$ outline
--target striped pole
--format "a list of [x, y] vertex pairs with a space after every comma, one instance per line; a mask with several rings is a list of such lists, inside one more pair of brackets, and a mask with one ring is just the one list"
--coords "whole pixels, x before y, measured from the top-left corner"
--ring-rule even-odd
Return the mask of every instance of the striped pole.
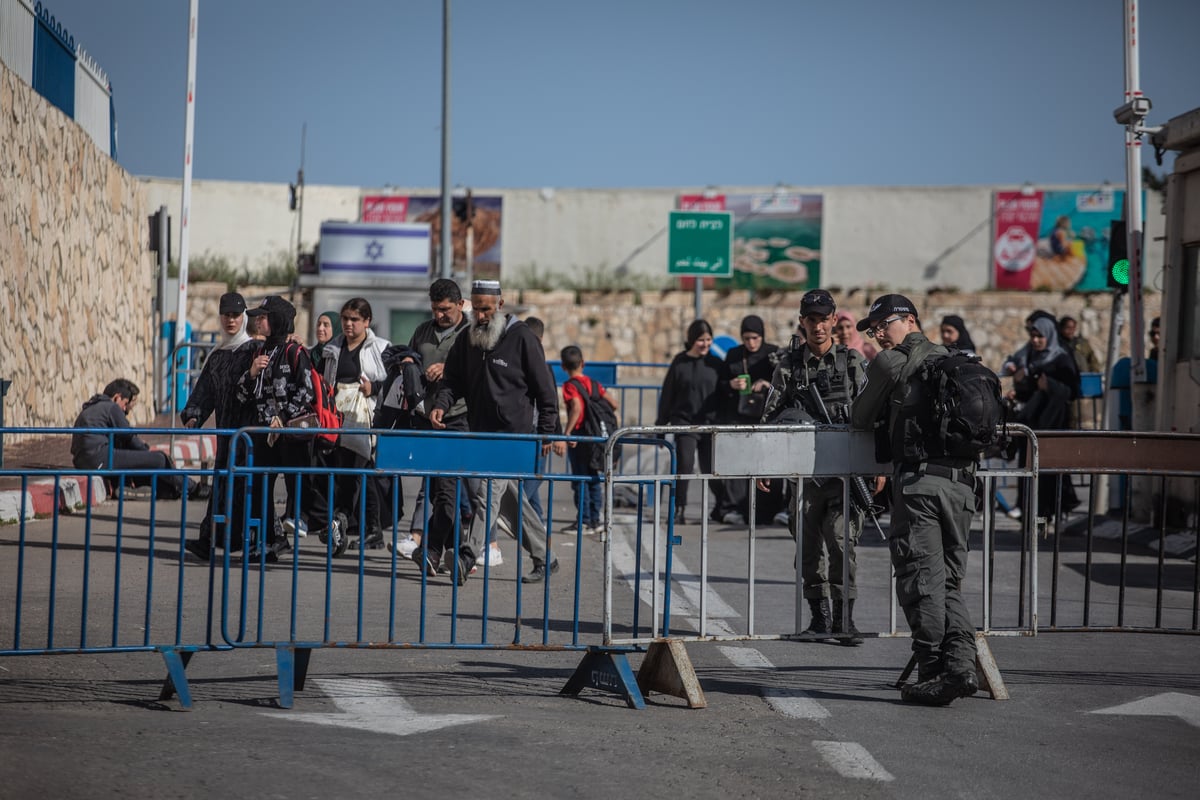
[[188, 31], [188, 48], [185, 125], [184, 169], [182, 187], [180, 242], [180, 256], [178, 282], [178, 301], [176, 319], [175, 344], [184, 341], [187, 318], [187, 298], [192, 168], [192, 157], [194, 141], [194, 115], [198, 12], [198, 0], [190, 0]]

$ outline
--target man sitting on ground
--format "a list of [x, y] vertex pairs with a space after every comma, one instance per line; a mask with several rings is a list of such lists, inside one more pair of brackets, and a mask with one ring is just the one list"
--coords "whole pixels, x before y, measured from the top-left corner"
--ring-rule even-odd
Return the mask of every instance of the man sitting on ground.
[[[71, 449], [74, 467], [84, 470], [104, 469], [123, 470], [175, 470], [171, 458], [164, 453], [150, 450], [149, 446], [135, 434], [129, 433], [104, 434], [100, 433], [79, 433], [72, 436]], [[106, 386], [102, 394], [98, 394], [86, 401], [74, 423], [75, 428], [130, 429], [127, 416], [141, 390], [128, 379], [116, 379]], [[182, 496], [185, 476], [168, 472], [157, 476], [157, 496], [161, 499], [177, 499]], [[189, 499], [207, 499], [209, 492], [208, 486], [188, 479], [187, 483]], [[134, 475], [128, 477], [128, 483], [134, 486], [150, 486], [155, 475]], [[110, 459], [109, 439], [112, 443]]]

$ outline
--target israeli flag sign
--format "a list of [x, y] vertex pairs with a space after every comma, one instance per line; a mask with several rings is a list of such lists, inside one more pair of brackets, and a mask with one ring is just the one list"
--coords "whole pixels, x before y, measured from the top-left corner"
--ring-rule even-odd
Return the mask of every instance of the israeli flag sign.
[[320, 227], [319, 271], [330, 274], [365, 273], [371, 275], [427, 275], [430, 267], [431, 249], [430, 225], [421, 223], [353, 223], [323, 222]]

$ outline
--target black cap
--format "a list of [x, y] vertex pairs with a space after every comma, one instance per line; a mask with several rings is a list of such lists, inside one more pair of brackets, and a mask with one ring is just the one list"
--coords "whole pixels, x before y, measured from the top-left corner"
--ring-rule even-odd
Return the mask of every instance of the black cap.
[[896, 314], [912, 315], [919, 318], [915, 304], [905, 296], [898, 294], [888, 294], [880, 297], [872, 304], [866, 317], [859, 321], [856, 326], [857, 330], [861, 332], [877, 326], [879, 322]]
[[800, 316], [806, 316], [811, 313], [826, 314], [833, 314], [836, 310], [836, 304], [832, 296], [828, 291], [821, 289], [814, 289], [809, 291], [803, 296], [800, 306]]
[[229, 292], [222, 295], [219, 302], [219, 313], [222, 315], [229, 315], [240, 314], [246, 311], [246, 306], [244, 298], [239, 293], [233, 292]]
[[279, 296], [273, 295], [265, 298], [259, 305], [249, 309], [246, 312], [248, 316], [256, 316], [275, 313], [291, 318], [295, 317], [295, 309], [293, 305]]

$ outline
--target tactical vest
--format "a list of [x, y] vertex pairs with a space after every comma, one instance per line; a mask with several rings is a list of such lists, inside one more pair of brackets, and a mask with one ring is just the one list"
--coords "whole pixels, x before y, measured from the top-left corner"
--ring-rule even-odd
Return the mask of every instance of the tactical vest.
[[903, 346], [896, 348], [908, 356], [908, 360], [902, 369], [893, 392], [892, 406], [894, 410], [890, 425], [892, 456], [895, 461], [905, 463], [915, 463], [927, 460], [930, 456], [927, 445], [933, 430], [933, 398], [928, 396], [923, 382], [912, 379], [927, 357], [939, 347], [927, 339], [910, 348]]
[[[857, 383], [854, 367], [848, 359], [848, 347], [839, 344], [834, 346], [834, 366], [829, 368], [821, 357], [822, 366], [809, 375], [807, 346], [790, 354], [792, 374], [792, 396], [790, 405], [801, 409], [819, 423], [831, 422], [837, 424], [849, 422], [849, 408]], [[813, 396], [810, 385], [815, 386], [829, 416], [828, 420]]]

